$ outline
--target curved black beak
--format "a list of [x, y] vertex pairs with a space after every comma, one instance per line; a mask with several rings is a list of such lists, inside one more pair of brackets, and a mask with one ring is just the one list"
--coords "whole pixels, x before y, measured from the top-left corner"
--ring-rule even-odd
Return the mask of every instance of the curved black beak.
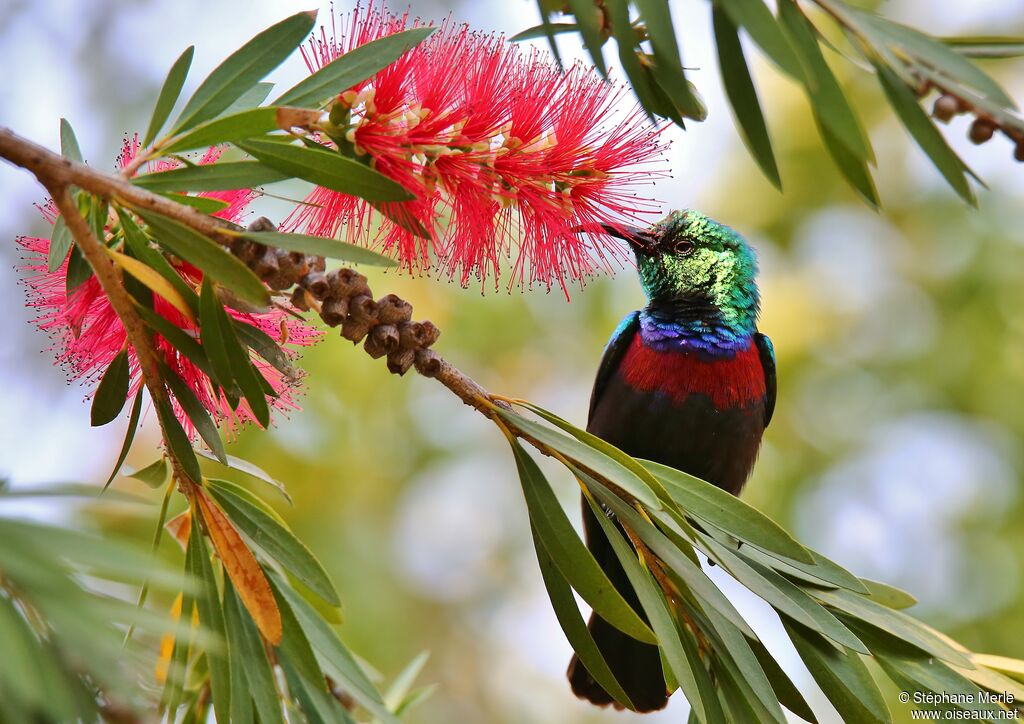
[[[625, 224], [600, 224], [599, 227], [608, 235], [625, 240], [633, 247], [635, 251], [646, 253], [653, 253], [657, 246], [657, 238], [647, 230]], [[593, 233], [593, 229], [579, 228], [577, 232], [589, 232]]]

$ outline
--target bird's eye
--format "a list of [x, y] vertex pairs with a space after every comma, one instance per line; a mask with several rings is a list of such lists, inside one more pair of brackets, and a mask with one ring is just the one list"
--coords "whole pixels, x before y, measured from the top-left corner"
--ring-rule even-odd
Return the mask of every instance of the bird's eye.
[[692, 239], [684, 238], [674, 242], [673, 247], [673, 251], [676, 255], [683, 256], [687, 256], [694, 251], [695, 245]]

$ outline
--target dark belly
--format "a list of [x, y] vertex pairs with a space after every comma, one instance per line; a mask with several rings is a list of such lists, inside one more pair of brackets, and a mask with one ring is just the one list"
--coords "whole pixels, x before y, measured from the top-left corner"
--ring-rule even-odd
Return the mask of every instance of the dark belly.
[[680, 400], [659, 392], [640, 392], [626, 385], [617, 372], [612, 376], [595, 409], [586, 429], [634, 457], [652, 460], [694, 475], [734, 494], [738, 494], [753, 467], [764, 430], [764, 399], [752, 401], [740, 406], [717, 409], [709, 396], [695, 392]]

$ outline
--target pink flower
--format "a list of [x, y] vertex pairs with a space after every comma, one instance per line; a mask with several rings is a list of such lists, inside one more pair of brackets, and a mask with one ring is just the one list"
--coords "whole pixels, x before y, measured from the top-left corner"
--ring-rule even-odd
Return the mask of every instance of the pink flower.
[[[52, 273], [46, 270], [50, 239], [23, 236], [17, 240], [24, 250], [23, 274], [28, 306], [38, 312], [34, 322], [51, 337], [57, 362], [66, 369], [69, 378], [95, 385], [115, 357], [126, 345], [125, 329], [94, 276], [69, 293], [66, 289], [67, 259]], [[189, 387], [218, 423], [226, 423], [229, 431], [234, 432], [240, 424], [256, 419], [244, 399], [234, 411], [222, 396], [218, 394], [205, 374], [160, 335], [154, 335], [154, 343], [163, 360]], [[226, 308], [233, 318], [251, 324], [274, 338], [284, 342], [286, 351], [295, 356], [297, 348], [308, 346], [316, 341], [321, 333], [276, 307], [264, 313], [249, 314]], [[281, 411], [298, 409], [294, 398], [299, 377], [285, 375], [261, 358], [253, 355], [254, 364], [278, 394], [267, 397], [268, 405]], [[237, 222], [254, 196], [252, 191], [242, 190], [200, 194], [222, 200], [229, 204], [218, 216]], [[198, 335], [198, 328], [159, 295], [154, 295], [154, 312], [193, 335]], [[172, 264], [186, 282], [197, 288], [202, 279], [202, 272], [183, 261], [171, 258]], [[134, 395], [143, 383], [134, 349], [128, 347], [131, 376], [129, 395]], [[119, 163], [122, 169], [138, 150], [138, 138], [125, 139]], [[178, 404], [174, 402], [175, 413], [187, 432], [194, 436], [193, 426]], [[57, 215], [51, 202], [39, 208], [52, 224]], [[199, 162], [212, 163], [220, 154], [219, 149], [210, 149]], [[154, 170], [163, 170], [176, 164], [161, 162]]]
[[[414, 220], [414, 224], [399, 224], [387, 218], [377, 225], [372, 207], [360, 199], [318, 187], [285, 223], [289, 228], [376, 246], [395, 255], [409, 271], [435, 269], [466, 286], [474, 276], [484, 283], [488, 276], [499, 277], [503, 259], [514, 258], [510, 286], [537, 283], [561, 288], [612, 268], [624, 259], [624, 251], [605, 235], [580, 235], [579, 227], [596, 229], [599, 224], [636, 223], [654, 210], [651, 200], [636, 196], [636, 185], [664, 173], [656, 166], [664, 147], [657, 128], [648, 125], [639, 107], [616, 117], [613, 109], [624, 93], [580, 65], [562, 73], [541, 53], [525, 51], [499, 37], [477, 34], [447, 21], [424, 42], [362, 84], [339, 90], [337, 101], [346, 112], [345, 122], [330, 135], [347, 140], [356, 155], [369, 157], [370, 165], [417, 195], [415, 200], [385, 205], [390, 215]], [[334, 21], [330, 38], [324, 30], [302, 52], [311, 72], [358, 46], [406, 28], [408, 19], [372, 7], [354, 10], [340, 34]], [[426, 239], [408, 230], [418, 223], [427, 231]]]

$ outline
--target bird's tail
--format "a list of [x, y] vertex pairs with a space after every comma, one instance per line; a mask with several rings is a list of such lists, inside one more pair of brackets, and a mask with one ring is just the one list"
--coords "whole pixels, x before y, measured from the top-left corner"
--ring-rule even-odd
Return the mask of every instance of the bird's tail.
[[[596, 614], [592, 614], [587, 627], [616, 679], [633, 704], [636, 711], [647, 712], [664, 708], [669, 700], [658, 647], [639, 641], [620, 631]], [[610, 580], [626, 601], [646, 620], [635, 592], [623, 568], [588, 504], [584, 501], [583, 507], [584, 525], [588, 547]], [[568, 667], [567, 675], [573, 691], [577, 696], [599, 706], [611, 704], [617, 708], [622, 708], [594, 678], [578, 658], [574, 655]]]

